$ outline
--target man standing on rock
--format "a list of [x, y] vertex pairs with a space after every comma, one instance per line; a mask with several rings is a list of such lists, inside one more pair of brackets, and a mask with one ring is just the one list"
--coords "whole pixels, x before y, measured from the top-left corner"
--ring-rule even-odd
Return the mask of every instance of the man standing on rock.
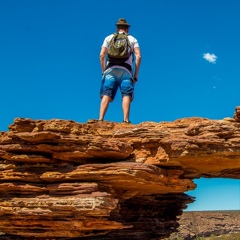
[[[130, 113], [130, 105], [133, 99], [134, 91], [134, 86], [138, 79], [138, 75], [141, 61], [141, 55], [139, 45], [137, 39], [132, 36], [128, 34], [130, 26], [124, 18], [120, 18], [116, 24], [117, 28], [117, 33], [107, 36], [104, 40], [100, 53], [100, 61], [102, 72], [102, 80], [100, 93], [100, 97], [102, 98], [100, 106], [99, 120], [102, 121], [108, 108], [109, 103], [113, 101], [115, 96], [118, 89], [119, 88], [121, 92], [122, 96], [123, 122], [130, 123], [129, 117]], [[135, 63], [133, 69], [133, 63], [135, 58]]]

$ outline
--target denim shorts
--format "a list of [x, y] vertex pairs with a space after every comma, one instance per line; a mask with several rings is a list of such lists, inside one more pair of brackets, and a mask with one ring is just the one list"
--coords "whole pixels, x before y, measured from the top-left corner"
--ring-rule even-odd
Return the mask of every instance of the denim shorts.
[[114, 99], [118, 89], [119, 88], [123, 97], [125, 96], [129, 96], [133, 101], [134, 91], [134, 84], [132, 79], [132, 75], [127, 71], [121, 68], [110, 68], [105, 71], [105, 72], [103, 76], [102, 81], [100, 92], [100, 97], [102, 97], [105, 95], [109, 96], [113, 101]]

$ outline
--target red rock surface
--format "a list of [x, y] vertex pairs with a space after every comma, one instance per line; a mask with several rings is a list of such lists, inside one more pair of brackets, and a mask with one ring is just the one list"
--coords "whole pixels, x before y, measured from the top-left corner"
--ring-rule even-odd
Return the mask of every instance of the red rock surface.
[[158, 239], [166, 237], [178, 227], [177, 218], [193, 199], [183, 193], [196, 187], [192, 180], [201, 177], [221, 177], [240, 178], [240, 123], [230, 118], [222, 120], [212, 120], [200, 118], [192, 118], [180, 119], [173, 122], [147, 122], [135, 125], [109, 122], [100, 122], [92, 120], [85, 124], [63, 120], [37, 120], [16, 118], [7, 132], [0, 132], [0, 231], [4, 233], [1, 239], [17, 239], [67, 239]]

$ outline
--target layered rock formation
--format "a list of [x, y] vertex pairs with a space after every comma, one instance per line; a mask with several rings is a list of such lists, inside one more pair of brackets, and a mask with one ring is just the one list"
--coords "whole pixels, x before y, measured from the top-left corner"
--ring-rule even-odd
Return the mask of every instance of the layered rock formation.
[[197, 187], [193, 182], [193, 178], [206, 177], [219, 177], [240, 178], [240, 124], [235, 119], [213, 120], [198, 118], [192, 118], [180, 119], [173, 122], [145, 122], [137, 125], [108, 122], [89, 121], [84, 124], [72, 121], [58, 120], [34, 120], [17, 118], [7, 132], [0, 133], [0, 230], [3, 234], [1, 239], [67, 239], [159, 239], [166, 237], [178, 227], [178, 218], [189, 203], [195, 200], [184, 193]]

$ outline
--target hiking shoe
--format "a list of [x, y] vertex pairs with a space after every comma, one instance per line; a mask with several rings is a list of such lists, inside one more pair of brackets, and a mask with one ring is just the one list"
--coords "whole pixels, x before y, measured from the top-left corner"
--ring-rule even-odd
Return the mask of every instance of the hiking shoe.
[[86, 122], [89, 123], [94, 123], [99, 122], [103, 122], [105, 120], [92, 119], [90, 119]]
[[123, 123], [127, 123], [130, 124], [132, 122], [128, 121], [124, 121], [123, 119]]

